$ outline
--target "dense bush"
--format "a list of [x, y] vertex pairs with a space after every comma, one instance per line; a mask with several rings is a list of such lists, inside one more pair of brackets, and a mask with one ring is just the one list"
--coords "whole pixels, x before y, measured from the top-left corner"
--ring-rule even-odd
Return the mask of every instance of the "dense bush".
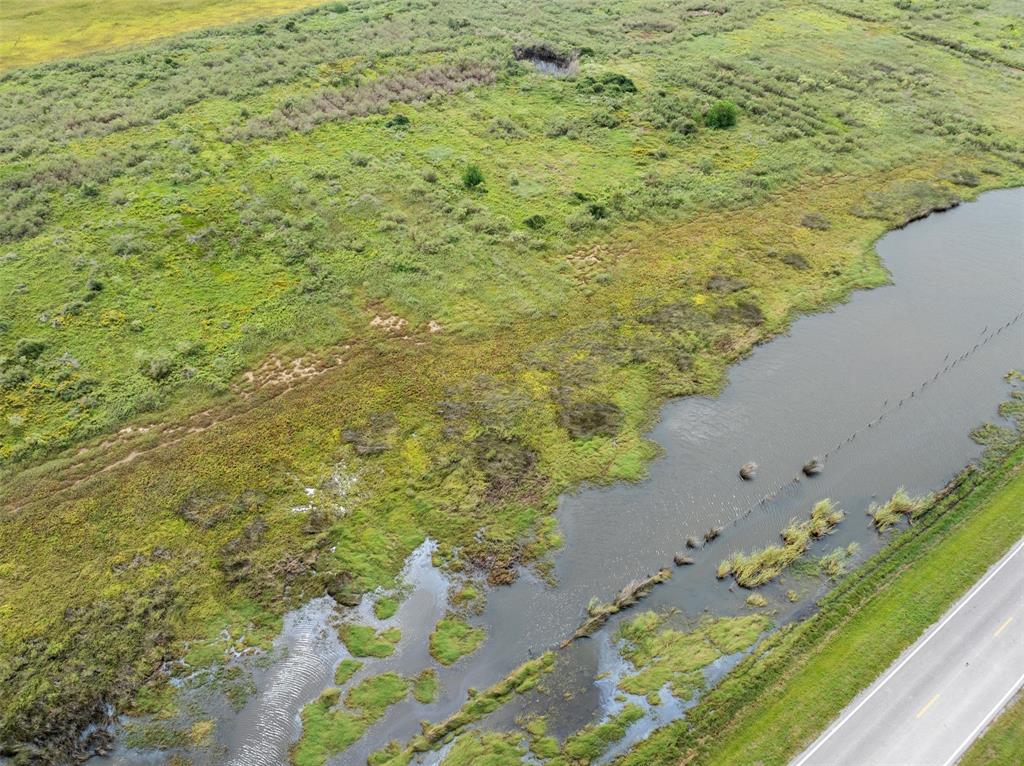
[[168, 356], [164, 354], [155, 354], [141, 357], [139, 361], [139, 370], [141, 374], [150, 379], [156, 381], [160, 381], [165, 379], [170, 376], [174, 369], [174, 365], [172, 359]]
[[461, 178], [463, 186], [468, 189], [474, 189], [484, 182], [484, 174], [477, 164], [469, 164], [463, 169]]
[[587, 75], [581, 78], [577, 84], [577, 88], [580, 92], [592, 94], [602, 94], [611, 95], [637, 92], [637, 88], [632, 79], [622, 74], [611, 72], [607, 72], [596, 77]]
[[737, 120], [738, 109], [736, 105], [729, 101], [722, 100], [717, 102], [711, 106], [705, 114], [704, 119], [705, 125], [711, 128], [719, 129], [723, 129], [731, 127], [735, 125]]
[[15, 357], [19, 357], [30, 360], [37, 359], [46, 348], [46, 342], [37, 339], [23, 338], [16, 342], [13, 352]]

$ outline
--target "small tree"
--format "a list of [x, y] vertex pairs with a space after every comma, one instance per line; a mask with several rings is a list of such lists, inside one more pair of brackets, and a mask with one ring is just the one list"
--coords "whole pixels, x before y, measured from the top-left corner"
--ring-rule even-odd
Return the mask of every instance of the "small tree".
[[707, 127], [717, 129], [723, 129], [731, 127], [735, 125], [737, 120], [738, 108], [733, 102], [723, 100], [715, 103], [708, 111], [705, 115], [704, 122]]
[[480, 185], [484, 180], [484, 176], [482, 170], [475, 164], [469, 164], [464, 169], [462, 175], [462, 182], [466, 189], [473, 189]]

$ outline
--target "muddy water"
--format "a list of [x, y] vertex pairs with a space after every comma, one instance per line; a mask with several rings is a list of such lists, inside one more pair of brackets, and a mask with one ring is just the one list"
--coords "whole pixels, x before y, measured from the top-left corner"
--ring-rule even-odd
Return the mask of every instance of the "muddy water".
[[[880, 544], [864, 513], [868, 505], [904, 485], [912, 494], [938, 489], [981, 450], [967, 436], [972, 427], [993, 418], [1008, 389], [1001, 376], [1011, 368], [1024, 368], [1024, 318], [1005, 328], [1024, 308], [1024, 189], [987, 193], [978, 200], [885, 236], [876, 248], [892, 274], [893, 285], [857, 294], [832, 312], [798, 319], [789, 334], [760, 348], [730, 371], [728, 387], [715, 399], [691, 398], [668, 402], [651, 436], [665, 450], [642, 483], [584, 490], [563, 498], [557, 513], [566, 544], [554, 559], [558, 587], [549, 587], [527, 573], [513, 586], [490, 591], [481, 622], [490, 637], [476, 653], [437, 673], [443, 689], [435, 703], [400, 702], [332, 764], [365, 764], [367, 755], [393, 738], [403, 741], [418, 733], [420, 720], [437, 721], [462, 705], [470, 687], [486, 688], [528, 658], [554, 646], [576, 627], [591, 596], [607, 600], [628, 580], [667, 565], [689, 535], [701, 535], [710, 525], [726, 528], [719, 540], [690, 554], [697, 560], [654, 591], [644, 606], [673, 606], [694, 617], [707, 610], [722, 615], [744, 611], [744, 593], [713, 577], [718, 562], [732, 551], [774, 543], [788, 519], [805, 516], [815, 501], [830, 496], [848, 512], [837, 532], [812, 550], [816, 554], [857, 541], [864, 557]], [[220, 716], [217, 763], [245, 764], [283, 763], [298, 731], [298, 711], [327, 685], [346, 650], [323, 631], [332, 617], [315, 602], [289, 617], [279, 659], [256, 675], [258, 691], [240, 713]], [[578, 641], [562, 654], [545, 687], [499, 709], [486, 724], [504, 729], [522, 711], [548, 715], [551, 732], [561, 737], [622, 706], [614, 694], [615, 678], [625, 670], [610, 638], [615, 620], [595, 639]], [[352, 681], [390, 669], [410, 676], [433, 664], [426, 649], [429, 633], [446, 608], [447, 581], [431, 566], [429, 541], [412, 556], [405, 574], [407, 596], [395, 616], [382, 623], [373, 617], [371, 596], [357, 610], [360, 621], [379, 626], [399, 625], [404, 635], [393, 658], [369, 661]], [[809, 607], [825, 585], [793, 580], [763, 589], [782, 621]], [[665, 704], [651, 708], [627, 733], [627, 745], [679, 714], [687, 705], [663, 696]], [[824, 472], [805, 478], [799, 469], [813, 455], [825, 459]], [[741, 482], [736, 471], [748, 460], [761, 465], [754, 481]], [[780, 594], [788, 587], [798, 588], [802, 600], [791, 605]], [[735, 658], [724, 658], [707, 673], [720, 675]], [[137, 763], [123, 751], [110, 762]], [[438, 763], [436, 752], [420, 762]]]

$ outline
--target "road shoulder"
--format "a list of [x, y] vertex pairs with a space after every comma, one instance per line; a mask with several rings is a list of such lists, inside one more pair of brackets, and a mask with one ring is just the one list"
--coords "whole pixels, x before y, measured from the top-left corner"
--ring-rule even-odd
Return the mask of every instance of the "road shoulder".
[[958, 766], [1018, 766], [1024, 762], [1024, 690], [1017, 696], [964, 755]]

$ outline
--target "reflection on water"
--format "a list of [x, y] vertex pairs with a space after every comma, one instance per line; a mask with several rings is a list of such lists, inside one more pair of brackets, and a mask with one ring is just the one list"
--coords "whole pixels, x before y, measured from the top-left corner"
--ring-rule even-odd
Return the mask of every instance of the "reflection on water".
[[333, 599], [321, 596], [286, 616], [284, 629], [274, 644], [284, 657], [272, 665], [260, 681], [258, 694], [240, 713], [235, 728], [247, 732], [243, 738], [236, 738], [227, 762], [233, 766], [275, 766], [283, 761], [291, 742], [298, 734], [298, 713], [303, 705], [317, 696], [331, 682], [335, 666], [347, 652], [341, 644], [331, 623], [335, 608]]

